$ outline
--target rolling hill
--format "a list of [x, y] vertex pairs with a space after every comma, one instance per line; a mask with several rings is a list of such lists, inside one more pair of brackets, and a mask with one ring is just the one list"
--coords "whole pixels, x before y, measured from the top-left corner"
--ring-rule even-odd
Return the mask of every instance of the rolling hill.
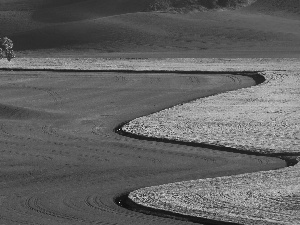
[[[135, 57], [266, 57], [298, 57], [300, 53], [300, 33], [299, 29], [300, 21], [298, 0], [283, 1], [279, 0], [258, 0], [251, 5], [233, 10], [231, 5], [218, 4], [210, 11], [208, 6], [196, 0], [187, 1], [192, 12], [194, 5], [207, 8], [204, 12], [175, 13], [165, 12], [149, 12], [149, 6], [153, 5], [153, 0], [117, 0], [113, 1], [109, 0], [98, 1], [94, 0], [78, 0], [74, 1], [66, 0], [61, 1], [55, 0], [32, 1], [26, 0], [16, 0], [12, 1], [1, 1], [0, 22], [2, 26], [2, 33], [12, 38], [15, 43], [15, 50], [22, 56], [29, 55], [43, 57], [44, 54], [51, 56], [118, 57], [122, 56]], [[172, 4], [179, 9], [188, 5], [177, 4]]]

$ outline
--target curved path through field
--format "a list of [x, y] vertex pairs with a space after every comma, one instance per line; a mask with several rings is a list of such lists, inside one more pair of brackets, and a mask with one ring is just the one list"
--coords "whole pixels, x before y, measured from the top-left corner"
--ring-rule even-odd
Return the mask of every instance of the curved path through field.
[[254, 80], [247, 76], [225, 74], [135, 73], [56, 72], [4, 72], [0, 73], [0, 197], [0, 224], [97, 224], [101, 225], [142, 224], [189, 224], [190, 222], [152, 216], [130, 211], [115, 204], [114, 199], [124, 193], [143, 187], [179, 181], [236, 174], [280, 168], [286, 165], [284, 161], [274, 158], [213, 150], [205, 148], [134, 139], [116, 134], [113, 130], [121, 123], [190, 100], [227, 91], [250, 86], [255, 84]]

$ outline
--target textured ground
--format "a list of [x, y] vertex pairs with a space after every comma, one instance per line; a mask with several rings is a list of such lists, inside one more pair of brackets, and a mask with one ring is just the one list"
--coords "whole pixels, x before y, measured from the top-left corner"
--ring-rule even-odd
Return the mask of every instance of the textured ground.
[[227, 222], [237, 224], [259, 224], [264, 225], [287, 224], [299, 224], [300, 220], [299, 214], [300, 206], [300, 194], [299, 190], [300, 172], [299, 164], [295, 166], [273, 171], [246, 174], [235, 176], [219, 177], [219, 178], [188, 181], [147, 188], [131, 193], [130, 198], [141, 204], [146, 206], [192, 216], [209, 219], [221, 222]]
[[[130, 122], [123, 127], [124, 131], [144, 136], [190, 142], [202, 143], [232, 148], [245, 151], [274, 155], [279, 154], [283, 156], [294, 155], [294, 158], [300, 159], [299, 146], [300, 146], [299, 137], [300, 128], [299, 121], [299, 71], [285, 71], [283, 72], [265, 72], [266, 81], [261, 85], [229, 92], [201, 99], [158, 112], [147, 116], [138, 118]], [[146, 188], [130, 193], [129, 197], [137, 203], [148, 207], [219, 221], [231, 222], [241, 224], [299, 224], [300, 197], [299, 189], [300, 175], [299, 164], [285, 169], [227, 177], [181, 182], [159, 186]]]

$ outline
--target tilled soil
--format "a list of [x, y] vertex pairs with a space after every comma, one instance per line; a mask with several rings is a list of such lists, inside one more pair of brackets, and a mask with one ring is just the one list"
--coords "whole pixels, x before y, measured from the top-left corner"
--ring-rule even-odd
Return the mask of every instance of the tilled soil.
[[179, 181], [236, 174], [280, 168], [285, 166], [285, 162], [275, 158], [234, 153], [189, 146], [167, 143], [134, 139], [114, 133], [114, 128], [123, 122], [190, 100], [226, 91], [254, 85], [254, 81], [250, 77], [226, 74], [167, 74], [144, 73], [46, 72], [15, 72], [0, 72], [0, 155], [0, 224], [101, 224], [105, 225], [124, 224], [190, 224], [188, 222], [152, 216], [130, 211], [115, 204], [114, 199], [124, 193], [143, 187]]

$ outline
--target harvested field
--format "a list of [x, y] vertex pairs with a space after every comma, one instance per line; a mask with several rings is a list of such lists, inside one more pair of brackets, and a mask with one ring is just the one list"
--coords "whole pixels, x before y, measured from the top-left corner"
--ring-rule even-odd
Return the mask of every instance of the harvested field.
[[129, 197], [136, 202], [142, 205], [149, 207], [202, 218], [210, 219], [214, 221], [237, 223], [238, 224], [259, 224], [263, 225], [288, 224], [293, 224], [295, 225], [300, 223], [300, 200], [300, 166], [296, 166], [274, 171], [263, 172], [215, 178], [212, 178], [175, 183], [141, 189], [134, 192], [130, 193]]

